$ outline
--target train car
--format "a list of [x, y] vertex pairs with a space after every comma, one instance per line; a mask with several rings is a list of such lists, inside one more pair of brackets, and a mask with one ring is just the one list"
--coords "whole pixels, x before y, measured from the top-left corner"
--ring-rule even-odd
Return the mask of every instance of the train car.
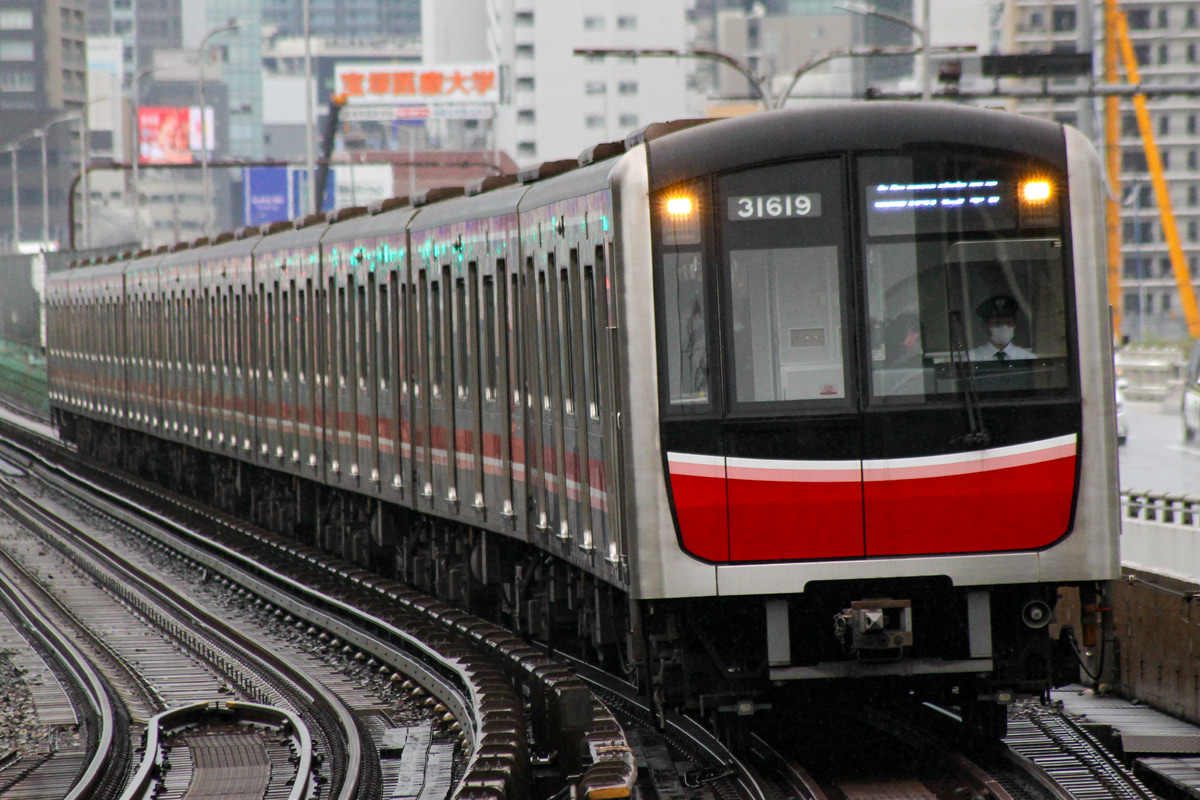
[[[375, 209], [312, 219], [127, 265], [125, 292], [163, 328], [162, 407], [185, 426], [154, 432], [194, 453], [164, 446], [171, 474], [201, 476], [183, 488], [233, 510], [247, 498], [255, 520], [511, 625], [518, 632], [626, 669], [659, 705], [702, 712], [716, 725], [753, 713], [779, 691], [860, 686], [913, 688], [957, 703], [982, 730], [998, 734], [1012, 693], [1043, 691], [1075, 665], [1071, 642], [1051, 624], [1058, 591], [1077, 588], [1089, 604], [1118, 573], [1113, 374], [1104, 276], [1101, 167], [1091, 145], [1072, 128], [1011, 114], [942, 104], [869, 104], [782, 111], [730, 120], [658, 124], [565, 161]], [[126, 425], [77, 401], [87, 364], [63, 357], [53, 365], [54, 411], [67, 439], [97, 441], [90, 428]], [[186, 377], [217, 353], [232, 370], [234, 393]], [[51, 279], [52, 298], [65, 297], [92, 279], [83, 272]], [[132, 276], [155, 273], [161, 287], [149, 302], [132, 290]]]
[[[649, 473], [665, 465], [667, 498], [650, 497], [639, 480], [627, 505], [639, 522], [633, 559], [651, 567], [635, 593], [697, 600], [671, 602], [679, 620], [719, 618], [732, 626], [692, 626], [692, 637], [725, 654], [729, 665], [779, 681], [902, 676], [949, 686], [980, 702], [980, 714], [1002, 726], [1002, 713], [988, 702], [1053, 681], [1047, 627], [1058, 586], [1091, 586], [1118, 574], [1111, 342], [1103, 284], [1102, 179], [1091, 145], [1069, 128], [993, 111], [867, 104], [707, 125], [649, 142], [645, 159], [647, 245], [655, 267], [624, 293], [654, 307], [625, 317], [628, 340], [657, 341], [658, 350], [628, 372], [648, 380], [629, 405], [660, 411], [630, 438], [659, 443], [632, 467]], [[997, 358], [989, 327], [996, 304], [1008, 313], [1002, 324], [1015, 347]], [[672, 643], [657, 662], [680, 663]]]

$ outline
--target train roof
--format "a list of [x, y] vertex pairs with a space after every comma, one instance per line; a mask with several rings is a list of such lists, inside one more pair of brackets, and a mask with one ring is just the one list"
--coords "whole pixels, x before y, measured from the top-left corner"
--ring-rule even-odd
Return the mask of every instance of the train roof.
[[1021, 151], [1065, 169], [1063, 125], [1014, 113], [945, 103], [857, 102], [775, 111], [720, 120], [657, 138], [647, 143], [651, 191], [704, 175], [777, 160], [786, 160], [810, 155], [856, 151], [896, 151], [928, 143]]
[[203, 260], [207, 261], [217, 259], [245, 256], [251, 253], [259, 240], [257, 236], [253, 235], [245, 238], [233, 238], [222, 240], [218, 236], [218, 243], [207, 248], [203, 254]]
[[299, 222], [309, 221], [308, 225], [297, 226], [296, 222], [273, 224], [262, 237], [256, 240], [254, 255], [258, 256], [284, 249], [318, 246], [330, 226], [323, 215], [318, 219], [304, 219]]
[[521, 200], [530, 189], [528, 185], [517, 183], [490, 191], [467, 196], [420, 208], [412, 224], [412, 230], [425, 230], [462, 221], [517, 213]]
[[606, 159], [587, 166], [580, 167], [548, 179], [532, 184], [520, 202], [520, 211], [527, 211], [558, 201], [588, 194], [608, 188], [610, 175], [618, 159]]
[[395, 234], [403, 235], [410, 220], [417, 213], [416, 209], [406, 203], [403, 205], [374, 213], [353, 217], [330, 226], [322, 239], [322, 244], [335, 244], [364, 237], [380, 237]]

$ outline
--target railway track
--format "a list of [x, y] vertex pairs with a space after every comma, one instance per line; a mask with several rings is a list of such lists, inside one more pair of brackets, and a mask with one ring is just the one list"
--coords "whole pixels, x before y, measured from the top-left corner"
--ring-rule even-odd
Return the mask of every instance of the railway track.
[[4, 559], [0, 566], [0, 604], [16, 630], [54, 674], [55, 685], [61, 688], [61, 701], [55, 711], [60, 721], [69, 723], [54, 732], [81, 731], [83, 735], [51, 739], [50, 747], [25, 757], [13, 759], [0, 773], [0, 797], [14, 791], [27, 800], [42, 798], [83, 798], [108, 796], [118, 786], [131, 756], [128, 733], [129, 718], [116, 692], [98, 667], [61, 627], [60, 620], [45, 612], [34, 595], [38, 590], [14, 563]]
[[[462, 797], [524, 796], [512, 790], [540, 769], [526, 754], [551, 749], [549, 742], [572, 741], [590, 755], [571, 765], [556, 764], [559, 779], [570, 780], [582, 796], [619, 797], [621, 789], [642, 797], [777, 800], [788, 798], [868, 796], [874, 790], [923, 797], [910, 778], [891, 778], [877, 785], [859, 780], [828, 794], [795, 757], [757, 737], [751, 750], [755, 758], [743, 764], [706, 730], [687, 719], [656, 720], [631, 687], [557, 652], [552, 659], [491, 625], [417, 593], [319, 553], [210, 512], [191, 508], [182, 497], [130, 485], [126, 477], [95, 473], [90, 466], [75, 465], [81, 479], [92, 482], [115, 480], [173, 532], [153, 535], [153, 546], [173, 553], [183, 517], [206, 532], [183, 546], [195, 569], [212, 570], [210, 585], [222, 584], [266, 615], [284, 616], [307, 637], [347, 658], [361, 660], [367, 673], [389, 672], [388, 680], [400, 677], [393, 665], [421, 666], [423, 647], [448, 651], [463, 663], [472, 659], [466, 648], [499, 657], [501, 666], [484, 666], [482, 685], [541, 698], [544, 704], [529, 721], [507, 699], [493, 704], [506, 707], [490, 719], [505, 731], [501, 741], [481, 741], [479, 718], [471, 725], [470, 692], [428, 691], [417, 681], [400, 681], [408, 693], [458, 727], [477, 777], [470, 781], [466, 765], [457, 772], [455, 785]], [[940, 771], [959, 794], [996, 800], [1075, 797], [1055, 781], [1072, 787], [1073, 776], [1038, 767], [1019, 752], [968, 770], [968, 759], [949, 750]], [[279, 595], [280, 585], [301, 583], [323, 595], [306, 616]], [[409, 648], [393, 653], [390, 667], [381, 651], [367, 645], [397, 639], [401, 630], [409, 631]], [[221, 557], [250, 566], [240, 578], [216, 569], [210, 554], [227, 550]], [[517, 735], [518, 717], [537, 730], [538, 742], [524, 741]], [[563, 725], [563, 708], [588, 722]], [[644, 765], [636, 787], [632, 765], [635, 753]], [[551, 696], [558, 700], [557, 721], [547, 721]], [[1085, 794], [1079, 797], [1151, 797], [1137, 794]], [[573, 680], [586, 680], [589, 693], [580, 693]], [[384, 762], [392, 782], [398, 763]], [[911, 742], [912, 731], [895, 736]], [[1014, 720], [1016, 738], [1024, 725]], [[129, 523], [129, 511], [116, 512]], [[543, 688], [531, 690], [535, 677]], [[387, 615], [373, 614], [386, 606]], [[936, 797], [943, 787], [929, 790]]]
[[1156, 796], [1093, 736], [1056, 708], [1027, 702], [1019, 707], [1010, 721], [1008, 735], [1005, 739], [1010, 761], [1030, 774], [1045, 776], [1063, 790], [1055, 799], [1072, 798], [1076, 800], [1158, 800]]
[[[622, 730], [577, 678], [537, 650], [499, 628], [318, 553], [252, 530], [242, 523], [190, 507], [180, 498], [145, 491], [122, 478], [98, 505], [145, 540], [147, 546], [170, 551], [173, 564], [185, 558], [212, 583], [222, 583], [254, 605], [317, 638], [324, 648], [385, 673], [391, 683], [406, 686], [408, 694], [462, 739], [467, 762], [455, 775], [459, 797], [524, 797], [530, 771], [526, 730], [532, 727], [557, 757], [557, 771], [565, 778], [589, 787], [593, 796], [628, 796], [635, 770]], [[110, 477], [77, 463], [69, 474], [26, 449], [22, 457], [48, 481], [67, 491], [75, 483], [85, 483], [94, 494]], [[527, 719], [514, 683], [533, 698], [532, 719]], [[246, 550], [235, 553], [234, 543]]]
[[[260, 645], [254, 636], [237, 630], [163, 581], [143, 574], [141, 568], [46, 508], [20, 495], [9, 485], [0, 490], [0, 506], [45, 542], [27, 577], [46, 566], [59, 576], [74, 568], [93, 583], [75, 581], [53, 600], [60, 607], [55, 624], [87, 639], [105, 652], [110, 668], [117, 661], [128, 679], [125, 685], [140, 684], [138, 693], [158, 706], [187, 701], [204, 706], [224, 701], [230, 693], [262, 697], [302, 711], [317, 733], [319, 754], [330, 761], [329, 775], [340, 777], [332, 788], [347, 780], [351, 790], [330, 793], [336, 797], [357, 797], [360, 743], [355, 721], [334, 694]], [[82, 790], [81, 797], [118, 797], [130, 767], [130, 731], [125, 730], [116, 738], [110, 733], [104, 748], [125, 756], [105, 787], [93, 781]], [[292, 774], [283, 780], [306, 785], [309, 776]], [[106, 713], [110, 728], [118, 716], [115, 709]], [[17, 787], [15, 796], [25, 796], [25, 788]]]

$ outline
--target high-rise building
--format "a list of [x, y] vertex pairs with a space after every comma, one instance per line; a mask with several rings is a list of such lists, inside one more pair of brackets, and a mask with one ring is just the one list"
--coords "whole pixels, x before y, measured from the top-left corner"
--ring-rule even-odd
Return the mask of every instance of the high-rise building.
[[[10, 248], [16, 240], [67, 239], [68, 186], [79, 169], [78, 116], [86, 103], [86, 0], [16, 0], [0, 5], [0, 150], [11, 148], [8, 153], [0, 152], [0, 218], [8, 232], [5, 237]], [[43, 195], [41, 144], [46, 146], [46, 183], [48, 191]], [[12, 183], [14, 162], [17, 175], [17, 211], [14, 215]], [[12, 222], [19, 216], [20, 230], [15, 232]], [[43, 231], [43, 211], [47, 219], [48, 230]], [[44, 138], [34, 134], [43, 130]]]
[[522, 165], [573, 157], [591, 144], [623, 137], [648, 123], [703, 113], [701, 97], [689, 88], [688, 78], [696, 63], [689, 59], [575, 56], [574, 49], [687, 49], [693, 43], [689, 16], [693, 0], [671, 0], [649, 3], [638, 0], [615, 0], [599, 5], [581, 0], [425, 0], [422, 7], [425, 60], [486, 61], [500, 65], [502, 98], [494, 121], [496, 144]]
[[[332, 41], [365, 44], [382, 39], [409, 38], [420, 35], [420, 0], [310, 0], [310, 30], [313, 36]], [[264, 25], [274, 27], [278, 35], [284, 37], [303, 36], [303, 0], [262, 0], [262, 19]]]
[[[1120, 99], [1120, 182], [1122, 333], [1135, 343], [1186, 339], [1187, 329], [1144, 150], [1130, 99]], [[1200, 252], [1200, 113], [1192, 96], [1184, 92], [1151, 93], [1147, 97], [1153, 133], [1161, 155], [1175, 222], [1194, 289], [1200, 292], [1197, 275]], [[1151, 0], [1124, 7], [1142, 84], [1152, 91], [1174, 86], [1184, 90], [1200, 82], [1200, 5], [1162, 0]], [[1084, 0], [1010, 0], [1006, 30], [1012, 52], [1037, 53], [1092, 52], [1096, 78], [1104, 77], [1104, 32], [1101, 3]], [[1016, 111], [1044, 116], [1079, 127], [1093, 138], [1099, 148], [1104, 148], [1103, 101], [1087, 94], [1090, 75], [1081, 78], [1061, 77], [1026, 82], [1027, 91], [1045, 85], [1060, 96], [1049, 102], [1030, 97], [1015, 104]], [[1126, 81], [1124, 67], [1119, 68], [1120, 82]]]

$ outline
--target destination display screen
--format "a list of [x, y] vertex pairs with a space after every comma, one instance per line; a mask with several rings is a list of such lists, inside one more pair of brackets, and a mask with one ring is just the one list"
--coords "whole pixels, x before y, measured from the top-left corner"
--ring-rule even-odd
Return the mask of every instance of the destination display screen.
[[866, 213], [869, 236], [909, 235], [961, 231], [1005, 230], [1017, 227], [1016, 187], [1012, 181], [992, 180], [953, 180], [933, 182], [873, 182], [865, 186]]

